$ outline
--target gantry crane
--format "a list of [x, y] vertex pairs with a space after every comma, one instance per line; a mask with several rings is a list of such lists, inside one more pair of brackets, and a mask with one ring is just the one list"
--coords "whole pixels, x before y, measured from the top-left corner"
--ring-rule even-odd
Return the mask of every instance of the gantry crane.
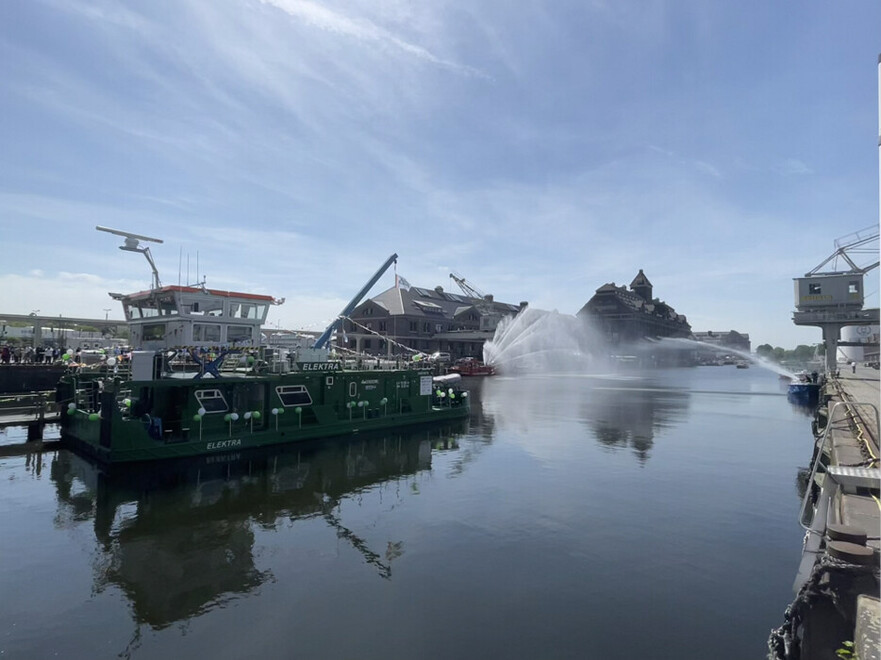
[[[879, 230], [873, 226], [835, 240], [834, 243], [836, 248], [835, 252], [807, 274], [806, 277], [818, 275], [841, 273], [837, 269], [837, 261], [840, 257], [850, 268], [850, 273], [863, 275], [880, 265], [878, 259], [871, 264], [860, 266], [855, 261], [860, 260], [858, 255], [867, 254], [874, 256], [878, 255]], [[820, 272], [822, 268], [831, 262], [833, 266], [833, 270], [829, 272]]]
[[[842, 345], [863, 345], [849, 342], [841, 342], [841, 329], [847, 326], [868, 326], [877, 325], [879, 321], [879, 308], [864, 309], [864, 275], [880, 265], [877, 259], [879, 232], [874, 226], [835, 240], [835, 252], [803, 277], [795, 279], [795, 302], [796, 310], [793, 314], [793, 321], [796, 325], [815, 326], [822, 329], [826, 353], [826, 371], [831, 374], [837, 370], [838, 347]], [[837, 271], [839, 258], [846, 263], [848, 270]], [[866, 258], [862, 255], [870, 255], [866, 265], [859, 265]], [[831, 262], [832, 271], [822, 270]]]

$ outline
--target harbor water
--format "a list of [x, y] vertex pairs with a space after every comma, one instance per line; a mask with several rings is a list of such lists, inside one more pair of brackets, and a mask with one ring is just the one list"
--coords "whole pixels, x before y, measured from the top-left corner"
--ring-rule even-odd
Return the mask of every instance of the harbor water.
[[362, 660], [408, 658], [765, 658], [769, 630], [781, 624], [800, 556], [798, 469], [811, 459], [810, 417], [787, 401], [785, 386], [771, 370], [728, 366], [587, 375], [551, 374], [473, 379], [471, 418], [461, 423], [322, 442], [261, 454], [225, 454], [169, 465], [103, 470], [67, 451], [0, 459], [0, 656], [4, 658], [358, 658]]

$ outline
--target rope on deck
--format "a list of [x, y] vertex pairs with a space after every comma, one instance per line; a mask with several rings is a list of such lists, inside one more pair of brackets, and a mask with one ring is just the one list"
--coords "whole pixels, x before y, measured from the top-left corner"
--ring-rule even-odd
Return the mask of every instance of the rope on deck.
[[801, 641], [804, 631], [804, 625], [811, 608], [823, 600], [830, 601], [840, 616], [847, 622], [856, 622], [856, 595], [865, 592], [872, 593], [876, 591], [879, 578], [879, 570], [876, 566], [856, 565], [824, 554], [815, 564], [808, 579], [799, 591], [795, 599], [785, 610], [783, 625], [772, 630], [768, 641], [769, 659], [776, 660], [798, 660], [802, 657]]

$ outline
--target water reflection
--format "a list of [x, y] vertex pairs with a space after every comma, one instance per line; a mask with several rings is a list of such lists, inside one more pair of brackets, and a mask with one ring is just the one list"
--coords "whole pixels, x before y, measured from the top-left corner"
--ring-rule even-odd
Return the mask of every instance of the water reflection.
[[592, 389], [582, 404], [582, 415], [598, 443], [611, 450], [621, 450], [630, 448], [640, 465], [644, 465], [650, 456], [656, 433], [660, 430], [671, 427], [686, 420], [691, 396], [686, 390], [656, 388], [649, 383], [629, 381], [621, 385], [607, 386], [600, 385]]
[[571, 421], [585, 427], [600, 445], [611, 450], [631, 449], [640, 464], [644, 464], [649, 458], [656, 434], [662, 430], [687, 421], [691, 393], [688, 389], [660, 384], [655, 379], [636, 375], [609, 374], [600, 376], [577, 376], [558, 374], [540, 376], [495, 378], [484, 383], [478, 398], [472, 400], [472, 409], [480, 411], [481, 423], [500, 428], [514, 428], [524, 433]]
[[255, 562], [255, 536], [261, 529], [272, 530], [281, 522], [319, 518], [336, 531], [336, 537], [354, 547], [381, 578], [391, 579], [393, 560], [404, 551], [402, 543], [393, 539], [376, 549], [344, 524], [338, 509], [341, 500], [385, 482], [399, 480], [431, 468], [432, 452], [456, 449], [466, 422], [438, 429], [312, 444], [269, 453], [231, 453], [182, 462], [108, 468], [96, 465], [69, 452], [58, 452], [51, 461], [51, 479], [57, 494], [56, 526], [65, 527], [76, 521], [92, 520], [99, 551], [93, 562], [95, 592], [100, 593], [113, 584], [129, 599], [135, 621], [159, 630], [250, 593], [272, 577], [269, 570], [259, 570]]

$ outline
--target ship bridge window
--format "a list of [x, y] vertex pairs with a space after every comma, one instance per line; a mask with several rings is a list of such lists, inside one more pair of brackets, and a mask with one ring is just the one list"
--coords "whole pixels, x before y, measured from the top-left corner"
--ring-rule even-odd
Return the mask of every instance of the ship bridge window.
[[223, 305], [224, 301], [222, 299], [212, 300], [194, 300], [185, 298], [182, 302], [184, 312], [194, 316], [209, 316], [216, 317], [223, 316]]
[[173, 297], [156, 299], [147, 299], [123, 304], [128, 318], [154, 318], [160, 316], [167, 316], [176, 315], [178, 311]]
[[176, 303], [173, 295], [166, 295], [157, 299], [155, 302], [159, 315], [166, 316], [177, 315], [178, 311]]
[[242, 326], [232, 325], [227, 327], [227, 341], [232, 342], [249, 341], [252, 337], [252, 332], [250, 326]]
[[312, 404], [312, 399], [306, 387], [302, 385], [288, 385], [286, 386], [279, 386], [275, 388], [276, 392], [284, 407], [301, 406], [307, 406]]
[[193, 342], [220, 342], [220, 330], [221, 326], [215, 324], [193, 323]]
[[230, 316], [237, 318], [255, 320], [263, 320], [265, 316], [267, 308], [266, 304], [241, 303], [230, 303]]
[[228, 411], [228, 406], [222, 393], [219, 389], [204, 389], [202, 390], [197, 390], [193, 393], [201, 407], [205, 409], [206, 414], [220, 413]]
[[166, 326], [164, 323], [157, 323], [155, 324], [147, 324], [143, 326], [142, 333], [142, 340], [161, 340], [165, 338]]

